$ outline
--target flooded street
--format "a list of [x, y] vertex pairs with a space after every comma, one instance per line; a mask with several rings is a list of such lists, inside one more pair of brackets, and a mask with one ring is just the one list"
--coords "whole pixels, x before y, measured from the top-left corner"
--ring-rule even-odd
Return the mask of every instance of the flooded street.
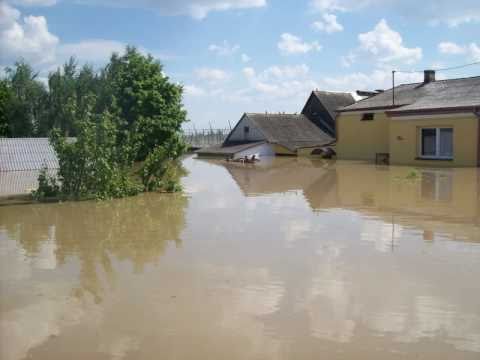
[[413, 170], [409, 167], [382, 167], [351, 162], [337, 162], [285, 157], [250, 165], [187, 158], [184, 163], [189, 173], [183, 180], [185, 194], [150, 194], [114, 201], [0, 206], [0, 360], [45, 359], [352, 359], [480, 359], [480, 169]]

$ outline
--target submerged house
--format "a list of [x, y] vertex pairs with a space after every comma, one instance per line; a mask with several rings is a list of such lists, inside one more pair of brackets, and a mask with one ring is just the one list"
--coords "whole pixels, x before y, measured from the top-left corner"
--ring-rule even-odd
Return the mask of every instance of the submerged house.
[[335, 126], [336, 108], [355, 103], [351, 93], [338, 93], [319, 91], [313, 91], [300, 114], [270, 113], [245, 113], [241, 118], [221, 145], [198, 150], [197, 154], [201, 156], [217, 156], [233, 158], [239, 158], [256, 153], [260, 156], [287, 155], [314, 155], [323, 153], [326, 147], [333, 146], [335, 142]]
[[354, 104], [341, 108], [336, 120], [337, 151], [337, 159], [347, 159], [377, 161], [380, 157], [393, 164], [440, 166], [480, 166], [480, 77], [476, 77], [442, 80], [435, 80], [435, 70], [425, 70], [424, 81], [420, 83], [405, 84], [373, 95]]

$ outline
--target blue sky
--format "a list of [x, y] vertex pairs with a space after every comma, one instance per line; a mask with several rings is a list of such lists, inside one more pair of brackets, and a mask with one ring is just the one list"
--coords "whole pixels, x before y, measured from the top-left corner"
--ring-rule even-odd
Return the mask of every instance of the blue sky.
[[[225, 127], [236, 122], [244, 112], [294, 112], [300, 110], [310, 91], [315, 88], [334, 91], [387, 88], [391, 81], [391, 70], [419, 70], [458, 65], [480, 60], [480, 0], [283, 0], [0, 0], [0, 67], [11, 65], [16, 59], [23, 58], [32, 63], [43, 77], [73, 54], [81, 63], [88, 62], [98, 67], [105, 63], [112, 51], [120, 52], [127, 43], [153, 55], [161, 61], [168, 76], [185, 87], [184, 101], [190, 120], [186, 127]], [[441, 72], [436, 76], [443, 78], [480, 75], [480, 65], [456, 71]], [[398, 82], [416, 82], [423, 74], [398, 74]]]

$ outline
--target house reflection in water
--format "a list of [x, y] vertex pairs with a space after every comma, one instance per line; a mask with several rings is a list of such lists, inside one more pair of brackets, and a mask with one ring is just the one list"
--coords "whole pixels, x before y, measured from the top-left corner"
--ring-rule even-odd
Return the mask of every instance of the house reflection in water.
[[392, 166], [386, 167], [358, 162], [317, 160], [304, 158], [272, 158], [254, 165], [246, 165], [235, 163], [217, 162], [224, 166], [246, 196], [254, 196], [293, 191], [301, 191], [313, 211], [327, 211], [335, 208], [355, 211], [373, 219], [382, 220], [386, 223], [414, 229], [423, 232], [423, 240], [435, 240], [443, 235], [453, 239], [480, 242], [479, 228], [480, 222], [480, 170], [473, 168], [439, 169], [415, 169], [410, 167]]

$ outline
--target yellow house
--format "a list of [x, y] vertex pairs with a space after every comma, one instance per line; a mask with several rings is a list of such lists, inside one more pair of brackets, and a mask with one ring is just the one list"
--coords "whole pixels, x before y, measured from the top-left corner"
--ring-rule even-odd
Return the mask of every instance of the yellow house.
[[430, 166], [469, 167], [480, 166], [480, 77], [443, 80], [435, 81], [435, 71], [426, 69], [423, 83], [405, 84], [385, 91], [373, 93], [368, 97], [352, 105], [338, 109], [339, 114], [336, 119], [337, 133], [337, 158], [342, 159], [377, 161], [382, 160], [392, 164]]

